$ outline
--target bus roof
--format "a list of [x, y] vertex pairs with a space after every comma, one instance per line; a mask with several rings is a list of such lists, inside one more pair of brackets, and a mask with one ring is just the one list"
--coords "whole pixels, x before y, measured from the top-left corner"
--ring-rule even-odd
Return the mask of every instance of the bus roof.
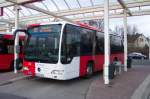
[[56, 24], [70, 24], [78, 26], [89, 29], [93, 30], [100, 31], [102, 32], [103, 31], [93, 26], [91, 26], [85, 23], [77, 21], [77, 22], [72, 23], [64, 21], [61, 21], [57, 22], [53, 22], [47, 23], [43, 23], [31, 24], [26, 27], [29, 28], [38, 26], [43, 25]]

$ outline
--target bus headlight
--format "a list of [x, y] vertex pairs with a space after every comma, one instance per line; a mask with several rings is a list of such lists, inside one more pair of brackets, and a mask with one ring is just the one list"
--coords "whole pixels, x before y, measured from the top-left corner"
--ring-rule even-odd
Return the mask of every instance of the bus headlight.
[[23, 67], [23, 70], [29, 70], [29, 68], [27, 67]]
[[50, 73], [52, 74], [56, 74], [61, 75], [64, 73], [64, 70], [54, 70]]

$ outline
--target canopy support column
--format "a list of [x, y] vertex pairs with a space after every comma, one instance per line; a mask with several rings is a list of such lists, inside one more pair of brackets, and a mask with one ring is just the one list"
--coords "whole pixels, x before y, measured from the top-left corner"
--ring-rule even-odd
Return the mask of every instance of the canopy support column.
[[109, 30], [109, 0], [104, 0], [104, 41], [105, 41], [104, 45], [105, 49], [104, 47], [105, 52], [104, 61], [104, 72], [103, 76], [104, 80], [104, 84], [109, 84], [109, 71], [110, 57], [110, 45]]
[[[17, 73], [17, 61], [19, 57], [19, 35], [17, 32], [15, 39], [15, 43], [14, 46], [15, 44], [14, 49], [14, 53], [15, 51], [14, 56], [14, 73]], [[19, 27], [19, 12], [20, 8], [17, 4], [14, 8], [15, 12], [15, 29], [16, 31]]]
[[149, 61], [150, 59], [150, 36], [148, 41], [149, 49]]
[[128, 54], [127, 49], [127, 11], [128, 10], [124, 9], [124, 71], [127, 71], [127, 52]]

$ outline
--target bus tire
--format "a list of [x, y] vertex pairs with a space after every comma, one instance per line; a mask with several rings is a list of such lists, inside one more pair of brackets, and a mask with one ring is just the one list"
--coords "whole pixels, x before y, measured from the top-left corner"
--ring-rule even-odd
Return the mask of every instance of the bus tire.
[[86, 78], [88, 78], [92, 76], [93, 75], [93, 71], [94, 63], [92, 62], [88, 62], [86, 68]]

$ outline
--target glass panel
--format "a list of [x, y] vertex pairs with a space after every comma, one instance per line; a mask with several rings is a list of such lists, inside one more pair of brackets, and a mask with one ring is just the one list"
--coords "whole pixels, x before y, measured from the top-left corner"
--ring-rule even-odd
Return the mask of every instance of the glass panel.
[[4, 54], [8, 53], [8, 50], [4, 40], [2, 39], [0, 39], [0, 54]]
[[64, 1], [62, 0], [54, 0], [54, 3], [55, 1], [60, 10], [63, 10], [68, 9], [68, 8]]
[[71, 8], [71, 9], [78, 8], [79, 8], [79, 6], [76, 0], [66, 0], [69, 5]]
[[40, 8], [47, 10], [47, 9], [42, 3], [38, 2], [37, 2], [32, 5], [34, 5], [39, 7]]
[[15, 17], [13, 12], [12, 12], [6, 8], [4, 8], [4, 13], [5, 11], [8, 15], [9, 16], [13, 17], [14, 18]]
[[99, 5], [104, 3], [104, 0], [93, 0], [93, 4], [95, 5]]
[[14, 41], [12, 40], [6, 40], [8, 53], [11, 54], [15, 53], [14, 52]]
[[79, 0], [79, 2], [83, 8], [84, 7], [92, 6], [91, 2], [89, 1], [91, 0]]
[[39, 14], [40, 12], [27, 8], [32, 14]]
[[57, 9], [55, 5], [50, 1], [52, 0], [46, 0], [42, 2], [44, 2], [44, 3], [50, 11], [57, 11]]
[[95, 31], [83, 28], [82, 29], [80, 32], [81, 36], [81, 42], [80, 47], [81, 45], [81, 55], [93, 55], [93, 47], [94, 39]]
[[0, 19], [9, 19], [10, 18], [7, 13], [6, 11], [4, 14]]
[[30, 13], [29, 10], [26, 9], [28, 8], [22, 7], [21, 6], [22, 11], [25, 16], [28, 16], [32, 14]]
[[75, 57], [76, 57], [80, 55], [80, 32], [79, 27], [67, 24], [65, 27], [65, 31], [64, 31], [62, 43], [61, 56], [61, 61], [63, 64], [70, 63], [74, 56]]
[[104, 34], [101, 32], [97, 32], [96, 35], [96, 54], [104, 53]]

